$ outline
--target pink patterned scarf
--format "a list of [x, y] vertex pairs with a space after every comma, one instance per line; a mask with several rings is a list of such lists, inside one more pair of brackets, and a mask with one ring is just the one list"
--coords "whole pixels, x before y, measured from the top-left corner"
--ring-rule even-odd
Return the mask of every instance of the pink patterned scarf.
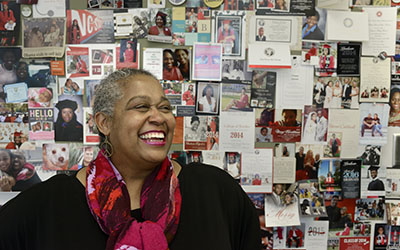
[[95, 160], [91, 162], [87, 170], [86, 189], [86, 194], [89, 207], [102, 230], [109, 235], [106, 250], [120, 250], [124, 249], [131, 250], [139, 249], [144, 250], [161, 250], [168, 249], [168, 244], [173, 238], [176, 232], [178, 226], [181, 206], [181, 197], [178, 180], [173, 170], [173, 166], [168, 158], [147, 177], [142, 187], [140, 204], [142, 215], [144, 222], [138, 222], [135, 218], [131, 217], [131, 212], [130, 199], [125, 182], [120, 174], [107, 157], [106, 158], [101, 150]]

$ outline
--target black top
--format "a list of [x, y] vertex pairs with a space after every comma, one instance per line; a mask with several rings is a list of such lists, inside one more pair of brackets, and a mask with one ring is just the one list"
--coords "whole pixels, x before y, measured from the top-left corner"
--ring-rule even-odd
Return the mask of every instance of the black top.
[[[86, 199], [84, 186], [74, 176], [56, 175], [50, 179], [23, 192], [0, 209], [0, 250], [18, 250], [22, 249], [37, 250], [55, 249], [94, 250], [105, 249], [107, 239], [107, 235], [103, 233], [89, 210]], [[179, 226], [176, 235], [170, 245], [170, 250], [205, 250], [227, 250], [231, 249], [256, 250], [261, 249], [261, 242], [259, 220], [254, 207], [247, 195], [229, 174], [215, 167], [197, 163], [193, 163], [187, 166], [183, 166], [178, 178], [182, 197], [182, 205]], [[140, 210], [133, 210], [132, 215], [136, 218], [141, 216]]]
[[36, 172], [35, 172], [33, 176], [30, 178], [26, 180], [20, 180], [16, 181], [16, 184], [12, 187], [12, 191], [24, 191], [31, 187], [32, 186], [38, 183], [41, 183], [41, 179], [39, 177]]

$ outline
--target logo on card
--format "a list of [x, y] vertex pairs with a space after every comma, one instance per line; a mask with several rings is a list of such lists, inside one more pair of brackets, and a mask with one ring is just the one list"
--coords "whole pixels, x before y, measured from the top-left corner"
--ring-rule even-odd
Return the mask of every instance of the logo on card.
[[379, 17], [381, 17], [383, 13], [380, 11], [379, 11], [375, 14]]
[[350, 18], [345, 18], [344, 21], [344, 26], [347, 28], [349, 28], [353, 26], [353, 20]]
[[274, 55], [275, 54], [275, 50], [272, 48], [266, 48], [264, 51], [265, 55], [268, 57], [270, 57]]

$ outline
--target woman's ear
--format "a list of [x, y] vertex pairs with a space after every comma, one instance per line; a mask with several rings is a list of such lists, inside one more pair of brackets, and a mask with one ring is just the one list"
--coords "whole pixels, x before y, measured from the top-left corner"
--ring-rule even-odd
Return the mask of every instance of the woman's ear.
[[112, 118], [105, 114], [101, 112], [97, 113], [96, 112], [94, 119], [95, 117], [95, 122], [97, 127], [100, 132], [106, 136], [107, 136], [110, 134], [111, 126], [111, 120]]

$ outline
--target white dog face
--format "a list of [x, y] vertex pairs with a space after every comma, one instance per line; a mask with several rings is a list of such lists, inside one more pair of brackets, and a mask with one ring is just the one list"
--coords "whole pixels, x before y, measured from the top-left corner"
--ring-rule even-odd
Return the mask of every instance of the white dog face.
[[67, 144], [44, 144], [45, 149], [48, 163], [47, 166], [50, 169], [56, 170], [60, 170], [67, 169], [69, 157], [69, 145]]

